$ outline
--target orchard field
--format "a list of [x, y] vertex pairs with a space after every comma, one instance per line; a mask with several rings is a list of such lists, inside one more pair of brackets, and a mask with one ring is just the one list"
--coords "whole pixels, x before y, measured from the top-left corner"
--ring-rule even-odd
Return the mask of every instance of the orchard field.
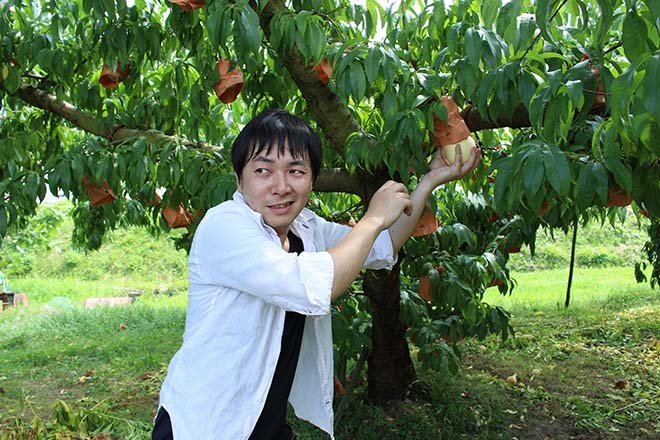
[[[512, 294], [504, 296], [495, 289], [488, 289], [485, 299], [510, 311], [516, 336], [504, 342], [495, 337], [464, 339], [456, 345], [464, 357], [458, 374], [447, 376], [421, 368], [418, 381], [410, 386], [405, 400], [381, 407], [368, 402], [361, 378], [351, 394], [337, 397], [337, 439], [345, 439], [541, 439], [654, 439], [660, 434], [660, 300], [656, 290], [635, 282], [632, 267], [646, 238], [644, 229], [630, 218], [620, 227], [593, 225], [580, 229], [571, 307], [564, 309], [569, 238], [560, 234], [553, 239], [540, 234], [536, 257], [531, 258], [526, 248], [512, 259], [513, 277], [518, 283]], [[71, 249], [71, 222], [66, 215], [67, 203], [42, 208], [30, 227], [35, 243], [21, 253], [6, 254], [13, 262], [4, 269], [12, 291], [27, 292], [30, 305], [6, 309], [0, 316], [0, 425], [3, 438], [50, 438], [147, 439], [166, 365], [181, 340], [185, 316], [186, 294], [186, 255], [171, 244], [176, 232], [156, 238], [137, 228], [115, 231], [101, 251], [87, 252]], [[135, 303], [124, 307], [82, 308], [85, 297], [127, 296], [134, 291], [143, 292]], [[291, 417], [301, 439], [324, 439], [313, 427]]]

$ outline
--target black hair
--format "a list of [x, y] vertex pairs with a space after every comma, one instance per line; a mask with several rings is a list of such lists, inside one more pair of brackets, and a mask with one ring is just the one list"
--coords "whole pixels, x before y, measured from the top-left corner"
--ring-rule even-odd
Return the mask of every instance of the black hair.
[[268, 154], [274, 146], [280, 155], [287, 149], [295, 159], [307, 159], [311, 165], [313, 182], [319, 174], [322, 160], [322, 148], [320, 138], [305, 121], [281, 109], [265, 110], [249, 122], [241, 131], [233, 143], [231, 155], [234, 170], [240, 182], [242, 176], [242, 172], [248, 161], [262, 153]]

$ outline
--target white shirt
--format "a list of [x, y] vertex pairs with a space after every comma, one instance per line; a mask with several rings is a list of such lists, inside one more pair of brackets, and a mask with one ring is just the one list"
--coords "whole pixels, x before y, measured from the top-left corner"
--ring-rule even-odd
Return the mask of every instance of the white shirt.
[[[189, 294], [186, 324], [182, 346], [172, 359], [160, 395], [160, 403], [169, 413], [175, 440], [241, 440], [249, 437], [263, 408], [279, 355], [286, 310], [307, 315], [300, 354], [289, 400], [297, 416], [312, 423], [333, 437], [333, 353], [330, 304], [334, 267], [332, 256], [326, 251], [351, 231], [348, 226], [328, 222], [307, 209], [302, 211], [291, 226], [291, 231], [303, 241], [304, 251], [298, 255], [284, 251], [277, 233], [263, 222], [261, 215], [250, 208], [238, 191], [232, 199], [209, 210], [199, 225], [194, 237], [189, 256]], [[395, 261], [391, 239], [387, 230], [378, 236], [364, 267], [375, 269], [391, 268]]]

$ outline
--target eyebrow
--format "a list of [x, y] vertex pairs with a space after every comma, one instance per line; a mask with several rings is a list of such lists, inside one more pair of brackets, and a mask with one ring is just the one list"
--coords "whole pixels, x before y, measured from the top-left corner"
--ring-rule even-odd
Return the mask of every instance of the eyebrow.
[[[293, 160], [288, 163], [289, 165], [298, 166], [304, 166], [308, 167], [310, 166], [305, 160], [299, 159], [295, 159], [297, 160]], [[275, 161], [264, 156], [259, 155], [259, 156], [254, 157], [253, 161], [255, 162], [259, 162], [274, 163]]]

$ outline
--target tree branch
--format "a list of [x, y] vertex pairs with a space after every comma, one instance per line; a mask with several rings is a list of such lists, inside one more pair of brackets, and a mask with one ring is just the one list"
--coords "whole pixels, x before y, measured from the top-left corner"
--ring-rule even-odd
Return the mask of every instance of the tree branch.
[[85, 132], [105, 138], [115, 142], [122, 142], [144, 137], [151, 142], [175, 142], [187, 147], [211, 152], [216, 151], [223, 151], [222, 147], [213, 145], [203, 142], [195, 142], [175, 136], [170, 136], [155, 130], [142, 130], [123, 127], [107, 127], [100, 122], [99, 118], [83, 111], [66, 101], [59, 101], [56, 96], [30, 85], [23, 84], [13, 95], [34, 106], [55, 114], [68, 121]]
[[340, 192], [361, 195], [362, 187], [359, 176], [357, 174], [351, 175], [347, 170], [339, 168], [335, 168], [331, 169], [325, 169], [321, 171], [314, 184], [314, 191], [325, 192]]
[[518, 128], [531, 127], [531, 124], [527, 110], [523, 105], [519, 105], [514, 111], [512, 116], [510, 118], [500, 114], [495, 121], [489, 121], [483, 118], [480, 113], [470, 106], [466, 108], [460, 113], [471, 132], [475, 132], [483, 130], [501, 128]]
[[[280, 53], [281, 60], [304, 97], [314, 118], [335, 151], [343, 155], [348, 138], [351, 133], [360, 131], [360, 126], [352, 116], [347, 106], [325, 85], [320, 80], [316, 74], [314, 66], [304, 62], [296, 51], [289, 53]], [[261, 26], [267, 39], [270, 39], [270, 22], [276, 13], [287, 10], [282, 0], [270, 0], [261, 12], [254, 4], [255, 9], [260, 16]]]
[[[224, 151], [223, 147], [203, 142], [194, 142], [174, 136], [170, 136], [155, 130], [142, 130], [123, 127], [119, 127], [112, 129], [106, 127], [94, 116], [79, 109], [66, 101], [58, 101], [57, 96], [29, 85], [22, 85], [13, 95], [33, 106], [51, 112], [68, 121], [85, 132], [117, 142], [126, 142], [143, 136], [150, 142], [176, 142], [188, 148], [195, 148], [207, 151]], [[342, 192], [354, 194], [360, 194], [362, 187], [359, 176], [350, 174], [344, 169], [322, 169], [314, 185], [314, 190], [321, 192]]]

